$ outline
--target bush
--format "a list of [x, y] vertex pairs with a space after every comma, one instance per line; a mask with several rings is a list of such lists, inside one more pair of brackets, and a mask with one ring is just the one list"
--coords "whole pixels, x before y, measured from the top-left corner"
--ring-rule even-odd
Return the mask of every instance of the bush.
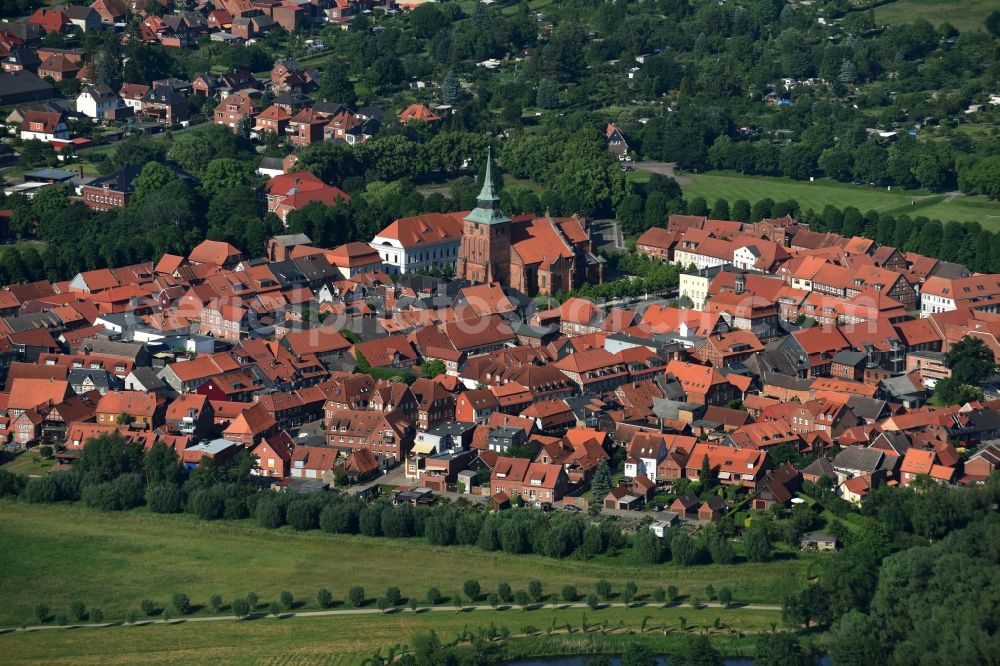
[[241, 497], [229, 497], [224, 500], [223, 509], [223, 518], [229, 520], [240, 520], [248, 518], [250, 515], [246, 500]]
[[47, 605], [43, 604], [37, 604], [34, 609], [35, 617], [39, 624], [45, 623], [49, 618], [49, 609]]
[[765, 526], [754, 524], [747, 531], [744, 538], [744, 544], [746, 553], [748, 560], [755, 562], [765, 562], [770, 560], [772, 556], [772, 549], [770, 540]]
[[223, 605], [223, 600], [220, 594], [215, 594], [210, 597], [209, 603], [211, 608], [213, 612], [218, 613], [221, 609]]
[[364, 589], [359, 586], [353, 586], [348, 593], [348, 599], [353, 607], [360, 608], [365, 604], [366, 599]]
[[261, 498], [258, 501], [254, 510], [254, 518], [259, 526], [269, 529], [275, 529], [284, 525], [284, 516], [282, 510], [277, 501], [271, 498]]
[[29, 479], [24, 490], [24, 496], [27, 501], [31, 503], [51, 503], [59, 500], [58, 488], [54, 480], [54, 476], [47, 476]]
[[498, 595], [494, 592], [487, 593], [486, 599], [487, 603], [493, 608], [496, 609], [499, 604], [499, 599]]
[[634, 537], [633, 551], [636, 557], [643, 563], [657, 564], [661, 563], [667, 558], [669, 551], [666, 538], [657, 537], [651, 530], [642, 530]]
[[359, 507], [356, 501], [341, 501], [336, 503], [325, 506], [319, 514], [319, 525], [322, 530], [333, 533], [352, 534], [358, 533], [359, 527]]
[[623, 588], [622, 595], [622, 599], [626, 604], [630, 603], [634, 600], [637, 593], [637, 584], [633, 581], [628, 581]]
[[600, 608], [601, 604], [601, 600], [596, 593], [590, 593], [587, 597], [586, 601], [588, 606], [592, 610], [596, 610]]
[[70, 614], [73, 619], [77, 621], [82, 621], [87, 618], [86, 605], [81, 601], [73, 601], [70, 605]]
[[514, 595], [514, 603], [522, 607], [523, 610], [526, 607], [532, 602], [532, 598], [529, 592], [522, 590], [517, 590]]
[[134, 624], [138, 621], [139, 613], [134, 609], [130, 609], [126, 614], [125, 620], [127, 624]]
[[81, 493], [81, 499], [88, 507], [106, 511], [120, 511], [139, 506], [143, 500], [143, 480], [137, 473], [128, 473], [117, 477], [112, 481], [87, 485]]
[[699, 564], [705, 561], [707, 553], [702, 545], [683, 532], [676, 531], [671, 540], [670, 548], [673, 557], [673, 561], [681, 565], [694, 565]]
[[678, 598], [679, 592], [676, 586], [671, 585], [667, 587], [666, 593], [667, 595], [667, 600], [672, 603]]
[[612, 586], [607, 580], [601, 579], [595, 585], [595, 591], [600, 598], [606, 601], [610, 599], [612, 594]]
[[511, 586], [504, 582], [500, 582], [497, 587], [497, 593], [500, 600], [505, 603], [510, 603], [513, 599], [513, 594]]
[[89, 619], [92, 623], [99, 624], [103, 622], [104, 618], [103, 611], [98, 608], [92, 608], [89, 613]]
[[250, 605], [251, 609], [252, 610], [256, 609], [259, 603], [259, 595], [255, 592], [251, 591], [246, 595], [246, 599]]
[[140, 603], [140, 608], [143, 613], [147, 616], [153, 616], [157, 610], [157, 606], [155, 602], [149, 599], [143, 599]]
[[657, 586], [652, 592], [652, 596], [653, 600], [657, 603], [663, 603], [666, 598], [666, 590], [661, 586]]
[[465, 595], [469, 598], [470, 602], [473, 602], [479, 598], [481, 590], [479, 582], [473, 578], [465, 581], [463, 588]]
[[272, 616], [276, 617], [280, 615], [281, 611], [281, 605], [276, 601], [271, 601], [269, 605], [269, 611]]
[[439, 605], [442, 601], [442, 594], [439, 589], [435, 587], [432, 587], [427, 590], [426, 596], [427, 602], [431, 605]]
[[530, 580], [528, 586], [528, 593], [532, 601], [536, 603], [542, 601], [543, 595], [543, 586], [540, 580]]
[[576, 601], [579, 596], [577, 590], [573, 585], [567, 585], [562, 588], [562, 598], [567, 602], [571, 603]]
[[312, 501], [307, 499], [292, 501], [286, 509], [286, 519], [288, 524], [295, 529], [299, 531], [304, 531], [318, 529], [319, 525], [319, 510], [316, 504]]
[[175, 593], [172, 598], [172, 607], [181, 615], [187, 615], [191, 610], [190, 598], [185, 593]]
[[24, 490], [27, 483], [26, 477], [11, 473], [6, 470], [0, 469], [0, 496], [16, 496], [21, 494]]
[[218, 520], [224, 516], [225, 506], [225, 502], [224, 498], [211, 488], [204, 488], [196, 491], [189, 496], [188, 501], [188, 510], [203, 520]]
[[279, 598], [280, 603], [282, 607], [288, 610], [292, 609], [294, 602], [294, 596], [289, 590], [285, 590], [280, 593]]
[[146, 492], [146, 502], [152, 512], [164, 514], [177, 513], [181, 511], [183, 507], [183, 496], [181, 490], [172, 484], [157, 484], [148, 488]]
[[724, 587], [719, 590], [718, 595], [718, 599], [725, 607], [729, 607], [733, 600], [733, 594], [729, 587]]
[[317, 602], [320, 608], [330, 608], [333, 604], [333, 597], [331, 592], [325, 588], [320, 588], [316, 593]]
[[385, 592], [385, 598], [392, 607], [399, 606], [402, 602], [402, 597], [399, 588], [391, 585]]
[[252, 609], [250, 603], [245, 599], [235, 599], [232, 604], [232, 609], [235, 619], [241, 620], [247, 617], [250, 613]]

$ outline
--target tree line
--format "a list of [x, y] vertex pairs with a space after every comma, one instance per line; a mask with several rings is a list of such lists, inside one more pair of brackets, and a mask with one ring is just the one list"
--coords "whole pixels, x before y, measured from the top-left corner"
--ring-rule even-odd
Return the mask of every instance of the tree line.
[[1000, 527], [994, 505], [1000, 494], [1000, 474], [994, 473], [985, 485], [953, 489], [928, 481], [918, 481], [905, 488], [875, 488], [861, 508], [871, 521], [865, 528], [845, 535], [846, 547], [822, 561], [817, 582], [788, 597], [784, 606], [784, 618], [792, 628], [832, 628], [826, 642], [835, 663], [849, 665], [945, 660], [979, 664], [990, 645], [1000, 563], [996, 556]]
[[[535, 554], [557, 558], [628, 554], [639, 563], [658, 564], [670, 561], [686, 566], [709, 563], [730, 564], [740, 561], [728, 537], [736, 533], [735, 527], [724, 533], [710, 526], [693, 538], [682, 530], [668, 530], [664, 537], [657, 537], [649, 529], [640, 529], [631, 539], [613, 522], [590, 523], [578, 516], [562, 512], [511, 511], [488, 514], [462, 503], [423, 507], [393, 504], [387, 497], [369, 503], [337, 492], [302, 495], [264, 490], [252, 475], [255, 459], [245, 450], [223, 465], [204, 458], [192, 470], [186, 470], [173, 449], [158, 441], [145, 453], [139, 444], [126, 441], [117, 432], [89, 440], [70, 471], [29, 479], [0, 470], [0, 495], [18, 497], [30, 503], [75, 502], [102, 511], [122, 511], [145, 505], [155, 513], [187, 512], [205, 520], [250, 519], [263, 528], [274, 529], [287, 525], [298, 531], [320, 530], [332, 533], [392, 538], [422, 538], [434, 546], [471, 545], [485, 551], [512, 554]], [[766, 529], [753, 525], [745, 534], [746, 559], [763, 562], [771, 558], [771, 541]]]

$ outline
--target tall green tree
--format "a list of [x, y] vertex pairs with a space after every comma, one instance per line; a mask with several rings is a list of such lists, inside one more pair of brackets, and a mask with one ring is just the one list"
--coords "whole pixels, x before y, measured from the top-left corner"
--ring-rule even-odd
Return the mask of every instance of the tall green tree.
[[591, 483], [592, 498], [594, 503], [602, 503], [604, 498], [612, 490], [613, 476], [609, 466], [606, 460], [601, 460], [595, 470]]

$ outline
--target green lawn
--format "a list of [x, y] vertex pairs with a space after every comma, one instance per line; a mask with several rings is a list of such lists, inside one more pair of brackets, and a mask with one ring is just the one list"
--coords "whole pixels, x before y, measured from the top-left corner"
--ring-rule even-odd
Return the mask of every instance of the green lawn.
[[945, 195], [932, 195], [923, 191], [879, 189], [836, 182], [824, 179], [815, 182], [795, 181], [785, 178], [753, 176], [724, 172], [712, 172], [700, 174], [685, 173], [681, 178], [692, 181], [682, 186], [686, 198], [703, 197], [710, 206], [719, 196], [731, 202], [744, 198], [752, 203], [767, 197], [778, 200], [796, 199], [802, 208], [819, 211], [829, 204], [840, 208], [854, 206], [863, 212], [875, 210], [881, 213], [919, 215], [944, 221], [956, 220], [961, 222], [976, 221], [988, 228], [1000, 229], [1000, 202], [990, 201], [984, 197], [972, 197], [958, 196], [949, 201]]
[[936, 26], [947, 21], [960, 31], [969, 31], [984, 30], [984, 21], [989, 13], [998, 8], [996, 0], [900, 0], [896, 2], [879, 7], [875, 11], [876, 24], [901, 24], [910, 23], [919, 18], [925, 19]]
[[29, 476], [41, 476], [48, 473], [56, 461], [43, 459], [35, 452], [24, 452], [19, 454], [14, 458], [0, 467], [8, 472], [16, 474], [21, 474]]
[[682, 594], [703, 595], [704, 586], [730, 587], [737, 602], [780, 603], [790, 591], [801, 585], [814, 555], [762, 564], [712, 565], [694, 567], [633, 565], [628, 556], [587, 561], [550, 559], [538, 556], [512, 556], [463, 547], [432, 547], [418, 540], [397, 540], [331, 535], [320, 532], [296, 533], [287, 528], [270, 532], [245, 521], [208, 523], [186, 515], [162, 516], [142, 511], [101, 513], [78, 506], [23, 504], [0, 500], [4, 519], [0, 525], [0, 586], [6, 594], [0, 611], [0, 627], [33, 621], [33, 608], [40, 603], [48, 604], [51, 614], [65, 613], [75, 599], [102, 609], [108, 619], [122, 618], [145, 597], [165, 605], [175, 592], [187, 593], [195, 605], [205, 605], [212, 594], [220, 594], [227, 601], [254, 591], [267, 603], [286, 588], [312, 608], [316, 589], [327, 587], [342, 601], [349, 586], [362, 585], [371, 599], [379, 596], [391, 584], [399, 587], [404, 597], [413, 594], [422, 599], [430, 586], [437, 586], [446, 596], [460, 590], [465, 579], [478, 578], [485, 593], [504, 580], [517, 590], [537, 578], [552, 592], [570, 583], [586, 594], [597, 579], [606, 578], [617, 587], [631, 579], [643, 586], [675, 585]]
[[[466, 630], [474, 633], [478, 627], [506, 627], [512, 636], [511, 649], [530, 654], [576, 654], [593, 651], [593, 644], [604, 644], [620, 653], [628, 629], [639, 635], [643, 617], [649, 617], [641, 639], [658, 651], [670, 651], [685, 632], [680, 631], [681, 617], [686, 618], [686, 633], [708, 631], [724, 654], [746, 654], [752, 643], [733, 634], [768, 631], [772, 622], [780, 622], [779, 611], [706, 608], [610, 608], [594, 611], [579, 608], [559, 610], [547, 608], [529, 611], [518, 610], [416, 613], [408, 611], [379, 615], [267, 619], [238, 622], [186, 623], [26, 632], [0, 636], [0, 649], [4, 649], [4, 663], [69, 664], [199, 663], [314, 664], [358, 664], [379, 649], [384, 657], [394, 645], [405, 645], [415, 633], [434, 630], [443, 642], [450, 642]], [[517, 639], [529, 625], [539, 631], [535, 637]], [[545, 635], [554, 620], [561, 634]], [[590, 631], [585, 635], [581, 632], [584, 614]], [[602, 624], [614, 633], [602, 634], [598, 626]], [[564, 633], [567, 622], [575, 632], [571, 635]], [[716, 617], [720, 620], [720, 630], [713, 627]]]

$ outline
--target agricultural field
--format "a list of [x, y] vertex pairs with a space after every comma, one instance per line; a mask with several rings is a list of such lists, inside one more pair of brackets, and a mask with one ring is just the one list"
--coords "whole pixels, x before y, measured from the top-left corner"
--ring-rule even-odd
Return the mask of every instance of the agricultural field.
[[960, 31], [983, 30], [983, 23], [990, 12], [997, 9], [996, 0], [898, 0], [898, 1], [875, 8], [875, 24], [897, 24], [910, 23], [917, 19], [924, 19], [937, 26], [947, 21]]
[[608, 579], [616, 588], [631, 579], [640, 584], [639, 594], [648, 593], [653, 585], [676, 586], [681, 595], [702, 595], [706, 585], [731, 588], [736, 603], [780, 604], [787, 594], [801, 586], [818, 557], [783, 553], [776, 562], [684, 567], [676, 565], [636, 565], [626, 555], [589, 560], [558, 560], [532, 555], [515, 556], [484, 552], [472, 547], [433, 547], [420, 540], [396, 540], [258, 528], [248, 521], [203, 522], [188, 515], [163, 516], [140, 510], [118, 513], [102, 513], [76, 506], [23, 504], [3, 501], [0, 505], [5, 517], [0, 527], [0, 561], [5, 562], [0, 581], [7, 599], [0, 611], [0, 626], [17, 626], [33, 620], [35, 605], [45, 603], [52, 614], [65, 613], [74, 600], [101, 609], [108, 620], [121, 619], [146, 597], [164, 606], [175, 592], [187, 593], [198, 614], [211, 614], [204, 607], [214, 593], [227, 601], [253, 591], [266, 603], [287, 589], [304, 602], [304, 610], [315, 608], [315, 592], [323, 586], [331, 590], [341, 609], [349, 587], [360, 584], [372, 600], [392, 585], [399, 587], [403, 597], [415, 595], [422, 601], [429, 587], [437, 586], [446, 597], [460, 590], [465, 579], [478, 579], [485, 594], [502, 581], [522, 590], [532, 578], [542, 581], [547, 591], [557, 591], [569, 583], [586, 595], [598, 579]]
[[767, 197], [776, 201], [796, 199], [803, 210], [811, 208], [818, 212], [827, 204], [840, 208], [852, 206], [863, 212], [871, 210], [896, 215], [924, 216], [942, 221], [979, 222], [985, 229], [1000, 230], [1000, 203], [980, 196], [933, 194], [923, 191], [878, 189], [841, 183], [823, 179], [812, 182], [796, 181], [785, 178], [754, 176], [722, 172], [712, 172], [697, 174], [685, 173], [678, 178], [686, 198], [703, 197], [710, 206], [715, 199], [722, 197], [731, 202], [744, 198], [752, 203]]
[[[780, 611], [680, 607], [664, 608], [642, 605], [634, 608], [614, 607], [593, 611], [581, 608], [521, 610], [517, 609], [432, 612], [401, 611], [379, 615], [269, 618], [243, 621], [196, 622], [21, 632], [0, 636], [6, 664], [74, 664], [193, 663], [204, 664], [359, 664], [378, 652], [385, 658], [395, 646], [398, 652], [416, 633], [434, 630], [443, 642], [452, 641], [465, 630], [475, 634], [480, 627], [506, 628], [511, 634], [510, 649], [528, 655], [591, 653], [594, 644], [604, 644], [620, 652], [624, 640], [642, 640], [658, 651], [673, 649], [684, 634], [707, 631], [720, 650], [729, 655], [746, 654], [752, 642], [738, 639], [736, 632], [752, 633], [770, 630], [771, 623], [780, 622]], [[588, 625], [588, 634], [581, 632], [584, 620]], [[568, 623], [574, 634], [565, 633]], [[555, 625], [553, 636], [546, 634]]]

